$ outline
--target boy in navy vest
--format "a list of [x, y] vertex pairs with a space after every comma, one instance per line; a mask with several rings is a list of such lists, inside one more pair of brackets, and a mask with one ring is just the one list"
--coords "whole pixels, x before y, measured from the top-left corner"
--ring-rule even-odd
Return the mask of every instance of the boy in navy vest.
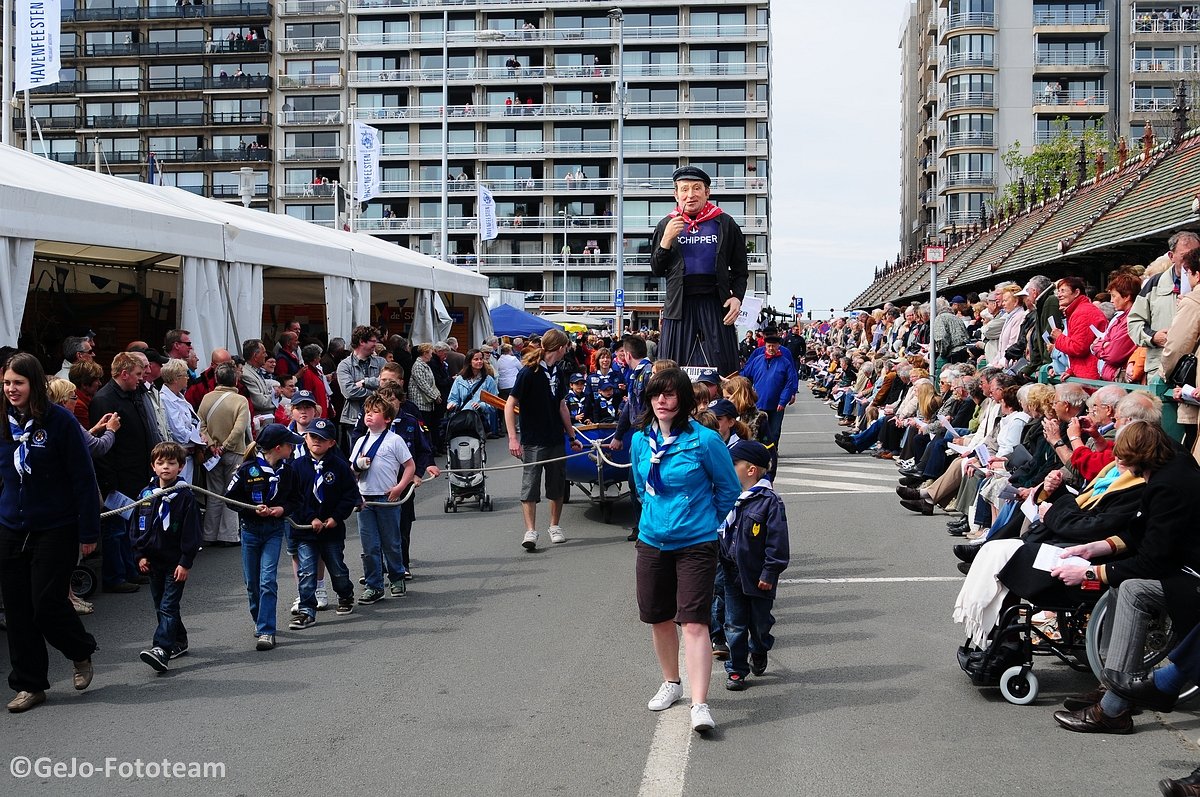
[[[167, 671], [169, 661], [185, 654], [188, 649], [188, 636], [180, 612], [182, 593], [195, 557], [200, 548], [200, 515], [190, 488], [186, 487], [159, 496], [135, 508], [130, 520], [131, 545], [139, 572], [149, 576], [151, 595], [157, 612], [158, 622], [151, 648], [139, 652], [140, 659], [159, 673]], [[176, 442], [161, 442], [152, 449], [151, 456], [154, 479], [139, 495], [139, 499], [150, 497], [157, 491], [171, 488], [177, 484], [187, 458], [186, 451]]]
[[775, 619], [771, 613], [779, 575], [789, 564], [789, 535], [784, 505], [765, 475], [771, 463], [771, 452], [758, 441], [742, 440], [735, 443], [730, 450], [743, 491], [719, 530], [719, 557], [725, 583], [725, 634], [730, 656], [725, 663], [727, 674], [726, 689], [739, 691], [745, 688], [748, 673], [760, 676], [766, 671], [769, 652], [775, 642], [771, 632]]
[[297, 506], [290, 518], [297, 524], [289, 529], [289, 537], [296, 546], [298, 559], [299, 607], [293, 610], [289, 630], [303, 630], [315, 624], [317, 611], [316, 582], [317, 562], [322, 561], [338, 598], [337, 615], [346, 615], [354, 610], [354, 593], [347, 566], [344, 560], [345, 522], [361, 501], [355, 476], [348, 462], [337, 447], [337, 431], [331, 420], [320, 418], [308, 424], [305, 435], [307, 452], [302, 458], [292, 460]]

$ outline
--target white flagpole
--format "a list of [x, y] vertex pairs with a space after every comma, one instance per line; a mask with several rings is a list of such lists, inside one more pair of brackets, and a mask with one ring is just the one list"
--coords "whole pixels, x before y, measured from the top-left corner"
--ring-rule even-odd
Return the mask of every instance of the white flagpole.
[[27, 88], [23, 92], [24, 115], [25, 123], [25, 147], [32, 152], [32, 132], [31, 109], [29, 98], [29, 92]]
[[0, 142], [7, 145], [12, 145], [12, 90], [14, 85], [12, 62], [12, 42], [13, 32], [11, 0], [3, 0], [2, 4], [3, 10], [3, 55], [0, 61], [0, 72], [3, 78], [3, 87], [0, 93], [0, 102], [2, 102], [2, 118], [0, 132]]
[[351, 104], [348, 116], [348, 144], [347, 148], [348, 162], [348, 180], [346, 188], [347, 204], [347, 222], [350, 232], [355, 232], [355, 210], [358, 178], [356, 166], [357, 148], [354, 138], [354, 126], [355, 106]]
[[[449, 113], [448, 80], [448, 10], [443, 11], [443, 31], [442, 54], [443, 77], [442, 82], [442, 123], [441, 127], [442, 139], [441, 162], [442, 183], [440, 240], [438, 257], [445, 262], [449, 262], [448, 247], [448, 183], [449, 179], [448, 170], [448, 117]], [[476, 174], [476, 181], [481, 175]]]

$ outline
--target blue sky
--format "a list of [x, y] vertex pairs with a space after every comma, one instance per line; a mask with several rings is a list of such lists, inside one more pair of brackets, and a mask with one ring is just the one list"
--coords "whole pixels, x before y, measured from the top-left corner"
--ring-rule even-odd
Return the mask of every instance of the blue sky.
[[791, 295], [802, 296], [815, 317], [827, 317], [831, 307], [839, 311], [871, 282], [874, 268], [895, 257], [899, 241], [899, 41], [907, 3], [902, 0], [860, 0], [851, 4], [788, 0], [772, 3], [773, 42], [772, 245], [773, 275], [771, 301], [779, 307], [789, 305]]

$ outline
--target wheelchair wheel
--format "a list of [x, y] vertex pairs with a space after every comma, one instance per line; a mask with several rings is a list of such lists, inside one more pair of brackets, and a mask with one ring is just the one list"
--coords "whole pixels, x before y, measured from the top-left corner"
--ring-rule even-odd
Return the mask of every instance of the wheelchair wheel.
[[[1115, 610], [1113, 590], [1106, 590], [1098, 600], [1091, 614], [1086, 630], [1086, 653], [1089, 666], [1098, 680], [1106, 658], [1109, 641], [1107, 637], [1106, 620], [1108, 613]], [[1168, 615], [1163, 614], [1152, 618], [1146, 634], [1144, 649], [1144, 669], [1148, 671], [1153, 669], [1164, 660], [1177, 641], [1171, 627], [1171, 621]], [[1200, 687], [1193, 685], [1181, 693], [1178, 698], [1178, 704], [1193, 698], [1200, 692]]]
[[94, 571], [91, 568], [81, 564], [77, 564], [74, 568], [71, 575], [70, 586], [71, 591], [80, 598], [85, 599], [93, 595], [96, 589], [96, 579]]
[[1039, 683], [1037, 678], [1031, 670], [1024, 666], [1014, 666], [1009, 668], [1002, 674], [999, 685], [1003, 697], [1009, 702], [1015, 705], [1028, 705], [1036, 699], [1039, 691]]

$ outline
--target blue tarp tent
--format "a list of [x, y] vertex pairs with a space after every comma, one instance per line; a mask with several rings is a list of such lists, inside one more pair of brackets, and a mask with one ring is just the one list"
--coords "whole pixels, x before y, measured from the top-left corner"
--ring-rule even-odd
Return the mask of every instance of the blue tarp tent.
[[560, 327], [542, 318], [523, 311], [506, 304], [502, 304], [491, 310], [491, 316], [494, 332], [498, 336], [528, 336], [532, 334], [540, 334], [550, 329]]

